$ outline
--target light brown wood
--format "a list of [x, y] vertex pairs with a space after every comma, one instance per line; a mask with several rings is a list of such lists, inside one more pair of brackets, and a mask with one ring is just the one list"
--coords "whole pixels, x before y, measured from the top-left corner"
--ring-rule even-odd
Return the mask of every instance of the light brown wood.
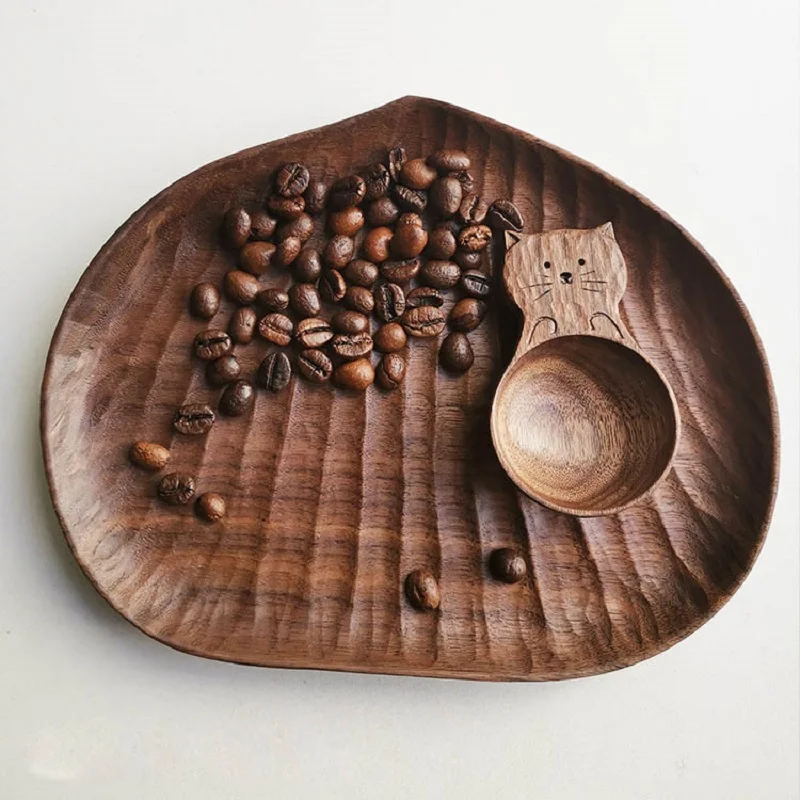
[[[147, 634], [189, 653], [253, 664], [487, 679], [547, 680], [593, 674], [632, 664], [667, 648], [710, 618], [741, 584], [762, 545], [776, 485], [776, 411], [765, 358], [747, 313], [712, 259], [665, 214], [597, 169], [527, 134], [437, 101], [406, 98], [352, 119], [248, 150], [204, 167], [165, 190], [133, 215], [96, 256], [68, 301], [50, 350], [42, 394], [42, 439], [50, 491], [68, 541], [88, 577], [111, 604]], [[186, 314], [191, 288], [202, 279], [218, 284], [234, 257], [218, 247], [218, 220], [232, 204], [261, 197], [272, 169], [295, 158], [327, 181], [377, 157], [398, 141], [416, 158], [447, 146], [469, 151], [479, 194], [513, 199], [526, 218], [524, 232], [593, 227], [611, 220], [629, 272], [619, 317], [675, 391], [684, 427], [672, 469], [644, 504], [601, 518], [578, 518], [548, 510], [515, 489], [495, 456], [488, 427], [493, 392], [520, 339], [517, 311], [498, 286], [488, 318], [470, 336], [476, 364], [463, 378], [437, 368], [437, 340], [413, 341], [404, 387], [386, 395], [375, 389], [356, 395], [295, 380], [283, 394], [261, 393], [247, 417], [219, 420], [207, 437], [180, 437], [169, 428], [172, 413], [183, 401], [216, 402], [188, 348], [203, 324]], [[155, 498], [154, 475], [129, 466], [127, 449], [137, 439], [170, 445], [170, 470], [197, 475], [199, 492], [216, 491], [228, 500], [227, 516], [215, 524], [200, 523], [189, 508], [165, 507]], [[436, 612], [420, 613], [404, 598], [403, 578], [414, 569], [427, 569], [438, 578], [441, 602]], [[530, 567], [525, 579], [511, 586], [491, 578], [486, 559], [501, 546], [522, 551]], [[254, 371], [265, 350], [254, 344], [241, 352], [244, 371]], [[227, 322], [234, 305], [224, 299], [217, 319]], [[273, 271], [261, 284], [279, 285], [282, 274]], [[503, 247], [498, 242], [494, 262], [502, 264]]]
[[492, 437], [500, 462], [520, 489], [536, 500], [558, 511], [581, 516], [612, 515], [642, 500], [667, 473], [675, 453], [680, 429], [679, 416], [673, 392], [657, 368], [642, 355], [619, 315], [619, 308], [627, 283], [627, 268], [610, 222], [588, 230], [567, 229], [534, 234], [507, 232], [503, 277], [510, 296], [524, 314], [523, 331], [512, 362], [499, 383], [492, 409]]

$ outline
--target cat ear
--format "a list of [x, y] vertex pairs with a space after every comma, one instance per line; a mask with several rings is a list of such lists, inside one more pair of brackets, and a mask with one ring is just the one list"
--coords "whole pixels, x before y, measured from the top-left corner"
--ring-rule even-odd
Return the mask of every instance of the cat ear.
[[609, 221], [597, 227], [596, 229], [599, 233], [608, 237], [612, 239], [615, 239], [612, 223]]
[[505, 246], [507, 251], [511, 249], [515, 245], [521, 241], [523, 235], [507, 230], [503, 233], [505, 233]]

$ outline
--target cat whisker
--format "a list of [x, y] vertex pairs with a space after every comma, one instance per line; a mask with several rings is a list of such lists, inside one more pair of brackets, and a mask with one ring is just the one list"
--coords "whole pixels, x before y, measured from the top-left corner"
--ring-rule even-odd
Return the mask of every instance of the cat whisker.
[[547, 294], [551, 292], [551, 289], [546, 289], [545, 291], [535, 298], [534, 297], [534, 302], [537, 301], [543, 297]]
[[583, 290], [588, 292], [595, 293], [603, 293], [602, 290], [588, 287], [581, 287]]
[[594, 269], [591, 270], [584, 273], [580, 273], [581, 276], [583, 276], [595, 273], [597, 271]]
[[600, 280], [586, 280], [582, 282], [584, 283], [595, 284], [606, 284], [607, 282], [608, 281]]
[[552, 282], [541, 282], [543, 283], [538, 283], [526, 285], [525, 288], [532, 288], [542, 286], [552, 285]]

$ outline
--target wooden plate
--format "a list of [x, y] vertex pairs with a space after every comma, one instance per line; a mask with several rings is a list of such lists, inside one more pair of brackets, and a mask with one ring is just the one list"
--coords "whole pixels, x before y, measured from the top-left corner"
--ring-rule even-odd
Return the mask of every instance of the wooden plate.
[[[657, 208], [599, 170], [535, 138], [478, 115], [431, 100], [407, 97], [352, 119], [247, 150], [199, 169], [153, 198], [120, 228], [92, 262], [67, 303], [49, 353], [42, 394], [42, 444], [53, 501], [70, 545], [90, 580], [118, 611], [151, 637], [193, 654], [251, 664], [486, 679], [547, 680], [589, 675], [630, 665], [667, 648], [710, 618], [741, 584], [763, 543], [776, 485], [776, 409], [765, 357], [749, 317], [728, 281], [698, 244]], [[189, 290], [200, 279], [218, 282], [233, 260], [216, 242], [220, 217], [233, 202], [257, 198], [276, 164], [298, 159], [329, 180], [369, 161], [398, 141], [415, 157], [445, 145], [464, 148], [472, 155], [479, 191], [489, 198], [511, 196], [525, 214], [527, 232], [612, 222], [630, 272], [621, 315], [644, 353], [668, 377], [678, 401], [684, 427], [673, 468], [648, 501], [612, 517], [579, 519], [545, 509], [516, 491], [492, 450], [488, 421], [493, 392], [518, 336], [516, 318], [500, 295], [487, 321], [472, 336], [477, 363], [465, 377], [453, 378], [436, 368], [437, 342], [414, 341], [403, 390], [355, 395], [296, 381], [282, 394], [261, 396], [251, 417], [220, 421], [206, 438], [172, 436], [172, 411], [187, 399], [215, 401], [190, 353], [191, 338], [203, 327], [185, 311]], [[126, 449], [137, 438], [171, 444], [173, 465], [198, 476], [199, 491], [220, 491], [230, 499], [229, 515], [222, 524], [202, 524], [188, 508], [170, 508], [156, 502], [153, 477], [127, 464]], [[530, 580], [510, 587], [490, 579], [485, 562], [493, 547], [516, 545], [530, 555]], [[440, 575], [441, 609], [422, 614], [409, 606], [401, 589], [406, 572], [422, 566]], [[243, 350], [246, 367], [253, 369], [265, 351], [255, 345]]]

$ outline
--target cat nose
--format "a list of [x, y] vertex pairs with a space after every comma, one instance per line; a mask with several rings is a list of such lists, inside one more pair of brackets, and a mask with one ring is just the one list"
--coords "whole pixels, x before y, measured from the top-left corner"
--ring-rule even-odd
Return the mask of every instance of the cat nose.
[[572, 284], [572, 272], [561, 272], [560, 275], [561, 282], [565, 284]]

